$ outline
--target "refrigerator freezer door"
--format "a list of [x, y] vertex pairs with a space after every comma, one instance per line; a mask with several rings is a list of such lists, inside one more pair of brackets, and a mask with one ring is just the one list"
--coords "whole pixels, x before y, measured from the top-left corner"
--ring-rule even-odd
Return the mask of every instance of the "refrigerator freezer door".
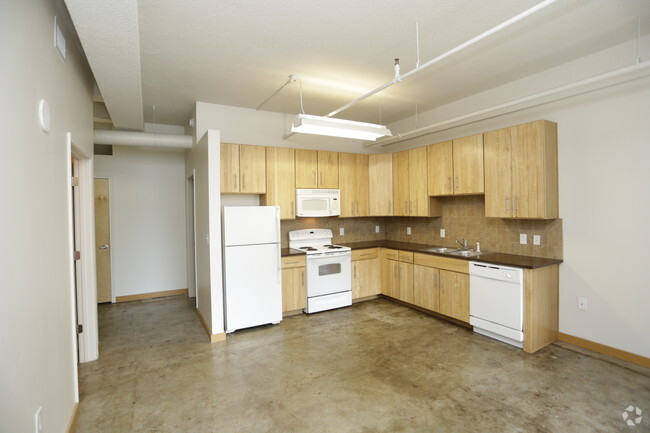
[[264, 245], [225, 247], [225, 279], [226, 331], [231, 332], [240, 329], [272, 323], [279, 323], [282, 318], [282, 298], [280, 253], [278, 244], [268, 244]]
[[225, 206], [223, 209], [223, 241], [225, 247], [240, 245], [246, 245], [276, 243], [280, 243], [279, 210], [279, 206], [235, 206], [231, 207]]

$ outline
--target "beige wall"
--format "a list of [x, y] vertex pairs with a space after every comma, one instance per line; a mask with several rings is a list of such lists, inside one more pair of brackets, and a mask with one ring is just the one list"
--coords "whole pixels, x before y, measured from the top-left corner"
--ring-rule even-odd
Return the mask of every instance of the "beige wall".
[[[66, 148], [66, 133], [70, 132], [78, 154], [92, 156], [92, 76], [75, 40], [65, 6], [61, 0], [32, 0], [28, 1], [3, 1], [0, 16], [0, 39], [2, 46], [2, 78], [0, 82], [0, 129], [2, 136], [2, 156], [0, 160], [0, 195], [2, 199], [0, 256], [2, 301], [0, 305], [1, 348], [0, 365], [0, 432], [34, 432], [34, 412], [42, 406], [43, 432], [65, 432], [72, 415], [76, 393], [76, 356], [73, 309], [74, 301], [70, 276], [71, 256], [69, 241], [67, 196], [70, 186]], [[63, 60], [53, 46], [53, 27], [55, 14], [63, 27], [67, 42], [67, 60]], [[52, 130], [45, 134], [39, 127], [37, 113], [40, 98], [48, 100], [51, 110]]]

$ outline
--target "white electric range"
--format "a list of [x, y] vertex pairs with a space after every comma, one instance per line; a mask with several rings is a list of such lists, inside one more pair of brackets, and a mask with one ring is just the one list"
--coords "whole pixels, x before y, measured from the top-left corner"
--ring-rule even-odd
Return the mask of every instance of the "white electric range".
[[289, 232], [289, 247], [306, 252], [306, 288], [307, 296], [305, 312], [309, 314], [321, 311], [350, 306], [352, 302], [351, 283], [351, 248], [332, 244], [333, 233], [328, 229], [306, 229]]

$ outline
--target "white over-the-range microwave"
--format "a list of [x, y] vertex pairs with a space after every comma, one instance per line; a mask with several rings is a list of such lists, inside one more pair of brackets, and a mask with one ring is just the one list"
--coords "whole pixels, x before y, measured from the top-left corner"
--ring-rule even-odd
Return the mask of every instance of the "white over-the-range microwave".
[[299, 217], [315, 217], [340, 216], [340, 190], [336, 189], [296, 189], [296, 215]]

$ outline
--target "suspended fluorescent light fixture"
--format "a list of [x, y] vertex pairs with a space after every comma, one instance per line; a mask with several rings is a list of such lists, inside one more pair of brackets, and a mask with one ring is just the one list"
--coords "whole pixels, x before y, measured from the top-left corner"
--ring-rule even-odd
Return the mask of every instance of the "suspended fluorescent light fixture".
[[294, 119], [291, 130], [291, 132], [339, 137], [374, 141], [379, 138], [386, 136], [392, 136], [391, 131], [383, 125], [353, 121], [342, 119], [303, 114], [298, 114]]

